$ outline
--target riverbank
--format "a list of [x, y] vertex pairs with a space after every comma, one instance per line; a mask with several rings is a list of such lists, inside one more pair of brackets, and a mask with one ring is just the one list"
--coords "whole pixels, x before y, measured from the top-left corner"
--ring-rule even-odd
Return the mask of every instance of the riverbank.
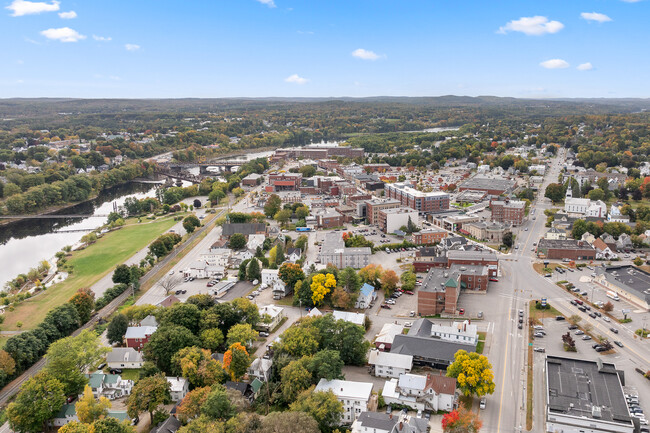
[[[106, 234], [96, 242], [83, 250], [73, 252], [67, 262], [73, 266], [74, 271], [64, 282], [56, 284], [39, 294], [15, 306], [14, 311], [6, 311], [2, 330], [22, 330], [31, 329], [40, 323], [48, 312], [53, 308], [66, 302], [79, 288], [90, 287], [111, 272], [117, 265], [121, 264], [150, 243], [178, 222], [173, 219], [180, 214], [175, 214], [154, 221], [138, 223], [135, 219], [127, 221], [126, 225], [120, 229]], [[16, 326], [22, 321], [22, 327]]]

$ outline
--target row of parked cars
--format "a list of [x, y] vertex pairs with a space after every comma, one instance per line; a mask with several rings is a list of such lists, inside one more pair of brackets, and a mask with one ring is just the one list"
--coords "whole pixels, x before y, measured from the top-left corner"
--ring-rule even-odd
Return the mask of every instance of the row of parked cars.
[[643, 411], [639, 404], [638, 396], [630, 394], [625, 394], [626, 401], [630, 415], [639, 419], [641, 425], [643, 426], [640, 431], [645, 433], [646, 432], [650, 432], [650, 429], [647, 427], [649, 423], [646, 419]]

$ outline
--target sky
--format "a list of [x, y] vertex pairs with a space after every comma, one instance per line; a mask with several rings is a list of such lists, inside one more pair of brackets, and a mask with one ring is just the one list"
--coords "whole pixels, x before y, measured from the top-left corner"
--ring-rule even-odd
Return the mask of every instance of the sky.
[[487, 95], [527, 98], [588, 97], [650, 97], [650, 25], [650, 0], [168, 0], [68, 0], [52, 1], [0, 0], [0, 97], [151, 98], [216, 97], [325, 97]]

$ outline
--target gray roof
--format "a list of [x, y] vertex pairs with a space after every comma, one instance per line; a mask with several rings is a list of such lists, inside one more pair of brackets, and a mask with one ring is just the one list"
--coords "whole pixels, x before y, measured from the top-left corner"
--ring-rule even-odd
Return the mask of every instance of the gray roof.
[[[614, 364], [604, 363], [599, 357], [596, 362], [562, 357], [547, 356], [546, 360], [547, 370], [547, 383], [548, 414], [558, 414], [630, 424], [630, 417], [623, 392], [620, 373]], [[600, 412], [600, 416], [594, 416], [595, 411]]]
[[472, 178], [467, 180], [460, 185], [461, 188], [478, 190], [495, 189], [500, 189], [506, 191], [512, 188], [515, 184], [515, 182], [509, 179], [501, 178], [493, 178], [481, 176], [476, 176]]
[[538, 244], [538, 249], [554, 249], [577, 250], [595, 250], [590, 244], [585, 241], [569, 239], [549, 239], [541, 238]]
[[498, 261], [496, 253], [492, 251], [481, 250], [475, 251], [451, 250], [447, 254], [448, 260], [481, 260]]
[[397, 353], [409, 355], [413, 355], [415, 361], [419, 359], [428, 362], [443, 364], [451, 364], [454, 360], [455, 353], [459, 350], [465, 350], [469, 352], [475, 351], [475, 345], [471, 344], [466, 344], [436, 339], [426, 336], [415, 335], [411, 336], [409, 331], [409, 335], [396, 335], [391, 346], [391, 353]]
[[432, 267], [430, 269], [425, 277], [419, 290], [425, 292], [445, 292], [446, 283], [450, 280], [458, 281], [460, 277], [460, 273], [458, 270], [454, 270]]
[[246, 235], [266, 232], [266, 225], [262, 223], [227, 223], [222, 225], [222, 235], [228, 237], [236, 233], [240, 233]]
[[157, 327], [158, 325], [158, 323], [156, 319], [153, 315], [149, 315], [143, 319], [140, 323], [141, 326], [152, 326]]
[[626, 291], [650, 304], [650, 274], [634, 266], [628, 265], [622, 266], [608, 266], [603, 270], [599, 269], [598, 273], [604, 275], [608, 282]]
[[384, 413], [372, 412], [362, 412], [357, 419], [361, 426], [366, 428], [383, 430], [387, 431], [391, 431], [397, 422], [397, 418], [391, 418], [389, 414]]
[[113, 348], [112, 351], [107, 353], [106, 358], [106, 362], [143, 362], [143, 358], [141, 353], [132, 348]]
[[149, 433], [173, 433], [177, 431], [182, 425], [178, 419], [173, 416], [169, 416], [166, 420], [159, 424], [153, 429]]

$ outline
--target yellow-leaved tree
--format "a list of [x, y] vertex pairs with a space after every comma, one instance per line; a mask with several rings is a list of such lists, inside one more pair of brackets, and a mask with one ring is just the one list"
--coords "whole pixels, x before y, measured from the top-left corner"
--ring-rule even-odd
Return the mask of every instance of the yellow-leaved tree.
[[491, 394], [495, 391], [494, 377], [491, 364], [486, 357], [475, 352], [468, 353], [464, 350], [458, 350], [454, 356], [454, 361], [447, 369], [447, 376], [456, 378], [458, 386], [465, 396], [475, 395], [480, 397], [487, 394]]
[[111, 407], [111, 403], [106, 397], [100, 396], [98, 400], [96, 400], [89, 385], [86, 385], [82, 396], [75, 405], [75, 410], [80, 422], [83, 423], [90, 424], [99, 419], [105, 417], [108, 413], [108, 411]]
[[318, 274], [313, 277], [311, 286], [312, 294], [312, 301], [315, 306], [321, 305], [326, 295], [332, 291], [336, 286], [337, 282], [333, 274], [329, 273], [327, 274]]

